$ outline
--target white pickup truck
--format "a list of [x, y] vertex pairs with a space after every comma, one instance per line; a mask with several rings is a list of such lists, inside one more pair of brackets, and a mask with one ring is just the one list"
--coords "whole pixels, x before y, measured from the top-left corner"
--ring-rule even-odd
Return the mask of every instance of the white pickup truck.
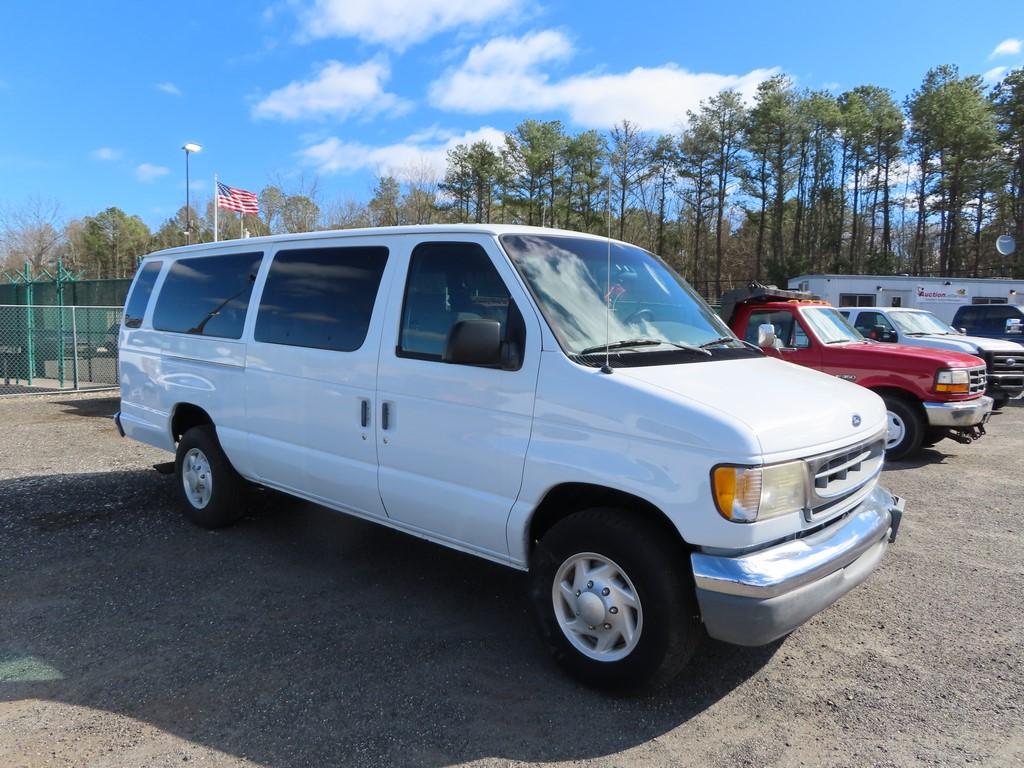
[[842, 308], [842, 312], [862, 335], [875, 341], [950, 350], [975, 355], [986, 362], [987, 385], [986, 394], [994, 399], [994, 408], [1002, 407], [1009, 400], [1024, 396], [1024, 346], [1015, 342], [997, 339], [964, 335], [929, 311], [910, 308], [865, 307], [861, 308]]
[[244, 515], [247, 486], [265, 486], [527, 572], [541, 633], [559, 662], [588, 684], [621, 689], [667, 680], [685, 665], [702, 635], [742, 645], [765, 644], [790, 632], [863, 581], [877, 567], [899, 526], [903, 504], [879, 484], [886, 438], [886, 409], [877, 394], [829, 375], [783, 362], [736, 338], [705, 302], [663, 261], [634, 245], [571, 232], [514, 226], [442, 225], [323, 232], [202, 244], [154, 253], [144, 258], [129, 294], [119, 340], [121, 408], [115, 420], [123, 435], [175, 453], [176, 481], [185, 515], [200, 526], [225, 526]]

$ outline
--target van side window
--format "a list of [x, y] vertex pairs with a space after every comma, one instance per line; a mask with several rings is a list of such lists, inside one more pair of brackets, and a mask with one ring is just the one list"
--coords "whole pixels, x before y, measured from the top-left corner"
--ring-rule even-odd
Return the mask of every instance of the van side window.
[[402, 313], [401, 330], [397, 352], [399, 356], [441, 361], [451, 326], [460, 320], [491, 319], [501, 322], [503, 339], [517, 344], [522, 349], [525, 326], [503, 281], [482, 246], [471, 243], [436, 243], [418, 244], [411, 256]]
[[249, 300], [262, 257], [262, 251], [180, 259], [172, 264], [162, 286], [153, 315], [153, 327], [159, 330], [214, 337], [237, 339], [241, 337]]
[[387, 247], [362, 247], [308, 248], [278, 251], [272, 262], [262, 294], [253, 338], [260, 342], [343, 351], [356, 351], [364, 343], [388, 254]]
[[156, 280], [162, 267], [163, 261], [152, 261], [145, 264], [140, 272], [128, 298], [124, 313], [124, 327], [129, 328], [140, 328]]

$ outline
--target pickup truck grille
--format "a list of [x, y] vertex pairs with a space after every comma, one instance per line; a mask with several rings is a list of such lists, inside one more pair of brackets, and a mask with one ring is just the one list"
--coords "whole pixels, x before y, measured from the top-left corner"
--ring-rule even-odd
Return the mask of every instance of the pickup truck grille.
[[987, 356], [989, 364], [987, 372], [992, 384], [997, 384], [1006, 387], [1024, 387], [1024, 349], [1021, 354], [1007, 353], [995, 353]]
[[970, 382], [969, 392], [971, 395], [978, 394], [982, 394], [986, 388], [986, 371], [985, 367], [969, 368]]
[[876, 436], [868, 440], [847, 448], [808, 459], [810, 488], [809, 493], [809, 507], [805, 516], [810, 521], [817, 520], [826, 515], [840, 512], [853, 506], [871, 491], [881, 471], [884, 457], [885, 441], [884, 436]]

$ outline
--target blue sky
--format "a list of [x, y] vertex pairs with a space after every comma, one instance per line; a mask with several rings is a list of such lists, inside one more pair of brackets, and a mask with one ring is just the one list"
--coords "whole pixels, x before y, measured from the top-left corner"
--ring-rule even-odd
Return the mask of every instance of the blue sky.
[[34, 194], [61, 200], [64, 216], [82, 216], [114, 204], [156, 226], [184, 202], [184, 142], [204, 145], [191, 162], [194, 195], [209, 196], [214, 172], [229, 184], [257, 191], [274, 178], [291, 185], [317, 177], [325, 199], [367, 198], [374, 172], [438, 166], [446, 148], [461, 140], [494, 139], [525, 117], [562, 120], [569, 129], [604, 128], [624, 117], [655, 131], [671, 131], [700, 100], [725, 86], [751, 93], [758, 81], [778, 71], [789, 74], [802, 86], [840, 91], [866, 82], [889, 87], [901, 101], [932, 65], [954, 62], [966, 73], [990, 74], [1024, 64], [1024, 5], [1018, 0], [995, 0], [982, 4], [861, 0], [857, 2], [653, 2], [482, 0], [276, 0], [262, 4], [179, 0], [174, 3], [32, 0], [7, 0], [0, 29], [0, 204], [17, 204]]

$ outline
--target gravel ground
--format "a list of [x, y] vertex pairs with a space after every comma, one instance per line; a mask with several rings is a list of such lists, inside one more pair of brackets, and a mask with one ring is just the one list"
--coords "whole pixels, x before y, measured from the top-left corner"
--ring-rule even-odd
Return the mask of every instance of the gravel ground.
[[758, 650], [705, 642], [688, 673], [650, 698], [611, 698], [573, 684], [548, 661], [530, 620], [524, 575], [298, 501], [266, 494], [238, 526], [216, 533], [192, 528], [176, 511], [173, 481], [150, 468], [169, 456], [118, 437], [109, 418], [118, 401], [96, 395], [0, 399], [0, 766], [381, 765], [821, 766], [1024, 765], [1024, 532], [1020, 457], [1024, 452], [1024, 408], [1011, 408], [994, 418], [988, 438], [970, 447], [944, 441], [914, 461], [887, 469], [884, 483], [909, 501], [900, 539], [869, 581], [785, 640]]

